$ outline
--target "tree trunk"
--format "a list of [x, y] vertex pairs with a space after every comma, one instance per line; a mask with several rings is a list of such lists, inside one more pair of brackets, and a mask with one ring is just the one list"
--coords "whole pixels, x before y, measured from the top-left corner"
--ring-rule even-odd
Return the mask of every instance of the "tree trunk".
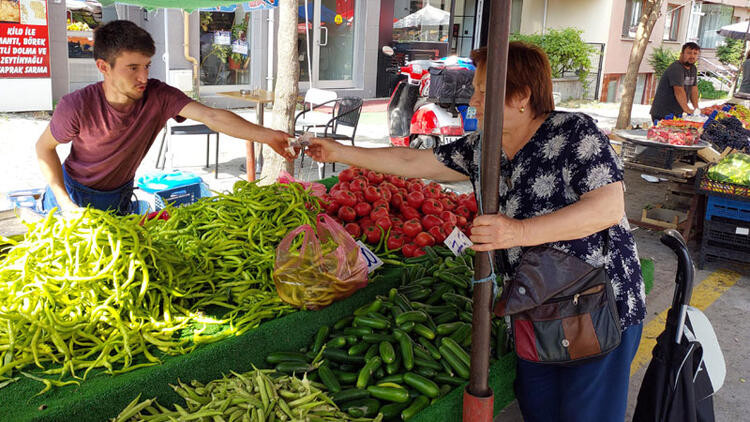
[[626, 129], [630, 124], [632, 108], [639, 69], [655, 23], [660, 14], [662, 0], [644, 0], [643, 5], [643, 11], [640, 19], [631, 51], [627, 70], [623, 82], [623, 88], [620, 107], [616, 127], [618, 129]]
[[[298, 93], [299, 67], [299, 62], [297, 50], [297, 1], [281, 1], [278, 6], [279, 12], [279, 25], [277, 43], [277, 75], [271, 127], [292, 134], [294, 133], [293, 121]], [[285, 170], [293, 174], [294, 170], [294, 162], [288, 162], [270, 148], [263, 147], [263, 166], [261, 176], [262, 184], [270, 184], [276, 181], [280, 172]]]

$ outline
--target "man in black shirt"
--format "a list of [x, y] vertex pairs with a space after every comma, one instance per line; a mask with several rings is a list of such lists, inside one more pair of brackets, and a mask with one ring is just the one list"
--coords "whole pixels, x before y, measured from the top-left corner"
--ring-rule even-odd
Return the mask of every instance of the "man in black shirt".
[[[669, 114], [680, 116], [683, 112], [691, 115], [698, 106], [697, 71], [695, 64], [698, 60], [701, 48], [694, 42], [688, 42], [683, 45], [679, 59], [670, 65], [661, 77], [656, 91], [650, 113], [654, 120], [662, 119]], [[688, 103], [688, 98], [692, 104], [692, 108]]]

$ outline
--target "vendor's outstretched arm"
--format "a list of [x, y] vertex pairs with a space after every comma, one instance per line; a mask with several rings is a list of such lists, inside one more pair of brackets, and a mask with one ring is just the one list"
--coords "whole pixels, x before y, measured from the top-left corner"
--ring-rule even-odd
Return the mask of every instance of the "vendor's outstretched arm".
[[51, 135], [49, 124], [38, 140], [35, 147], [39, 165], [43, 176], [49, 184], [62, 211], [67, 211], [79, 208], [71, 199], [64, 185], [62, 166], [56, 148], [60, 143]]
[[186, 118], [202, 122], [213, 130], [238, 138], [266, 144], [270, 146], [275, 152], [290, 160], [296, 157], [288, 150], [289, 144], [289, 135], [281, 131], [271, 129], [256, 125], [246, 120], [234, 113], [230, 111], [208, 107], [197, 102], [191, 102], [180, 111], [179, 115]]
[[468, 176], [455, 171], [438, 161], [431, 149], [414, 149], [401, 147], [379, 148], [365, 148], [343, 145], [334, 140], [325, 138], [314, 138], [307, 150], [307, 155], [320, 162], [339, 162], [384, 173], [407, 177], [424, 178], [440, 181], [448, 182], [469, 180]]

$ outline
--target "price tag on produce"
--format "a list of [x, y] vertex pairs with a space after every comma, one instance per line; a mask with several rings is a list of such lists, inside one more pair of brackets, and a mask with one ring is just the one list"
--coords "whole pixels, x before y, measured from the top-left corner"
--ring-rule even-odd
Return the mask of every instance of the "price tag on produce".
[[361, 252], [364, 257], [368, 267], [368, 274], [383, 265], [383, 261], [376, 255], [359, 239], [356, 244], [360, 247]]
[[456, 256], [460, 256], [466, 249], [473, 245], [469, 238], [460, 230], [456, 227], [454, 227], [454, 230], [448, 235], [444, 241], [444, 243]]

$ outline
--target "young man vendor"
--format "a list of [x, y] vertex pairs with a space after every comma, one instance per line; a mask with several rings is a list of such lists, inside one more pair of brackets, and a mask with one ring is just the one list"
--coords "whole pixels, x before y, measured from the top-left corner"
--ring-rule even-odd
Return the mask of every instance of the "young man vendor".
[[[671, 64], [666, 70], [659, 81], [650, 112], [653, 121], [658, 121], [671, 114], [679, 118], [683, 113], [692, 114], [698, 108], [699, 94], [697, 87], [697, 69], [695, 63], [699, 60], [700, 46], [692, 41], [683, 45], [679, 59]], [[689, 103], [692, 103], [692, 108]]]
[[[49, 184], [43, 198], [43, 207], [46, 211], [58, 206], [64, 213], [87, 205], [103, 210], [112, 209], [121, 214], [131, 213], [131, 196], [136, 170], [168, 119], [173, 118], [179, 122], [190, 119], [202, 122], [212, 129], [235, 137], [266, 144], [288, 160], [294, 157], [287, 151], [289, 134], [257, 126], [229, 111], [207, 107], [191, 99], [180, 91], [158, 80], [149, 78], [149, 69], [155, 50], [154, 42], [150, 34], [130, 21], [120, 20], [110, 22], [98, 28], [94, 35], [94, 59], [105, 80], [88, 86], [64, 96], [56, 107], [49, 125], [36, 143], [36, 151], [41, 170]], [[56, 151], [57, 146], [72, 141], [70, 154], [62, 166]]]

